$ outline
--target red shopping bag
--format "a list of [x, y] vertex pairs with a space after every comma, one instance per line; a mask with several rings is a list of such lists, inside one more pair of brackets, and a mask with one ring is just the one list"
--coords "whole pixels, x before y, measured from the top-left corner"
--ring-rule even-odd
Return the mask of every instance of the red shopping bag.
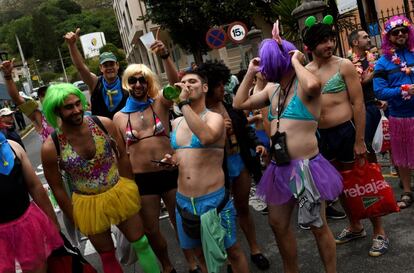
[[372, 142], [372, 146], [373, 150], [377, 153], [389, 151], [391, 147], [390, 141], [389, 122], [389, 121], [385, 116], [384, 112], [381, 109], [381, 119], [378, 125]]
[[389, 120], [385, 118], [385, 119], [382, 120], [383, 138], [382, 146], [381, 148], [381, 152], [385, 152], [390, 150], [391, 148], [390, 138], [389, 125]]
[[357, 161], [356, 161], [352, 170], [343, 172], [342, 173], [344, 184], [344, 190], [343, 190], [346, 209], [350, 217], [355, 220], [386, 215], [400, 210], [395, 200], [393, 191], [389, 184], [384, 179], [379, 165], [375, 163], [369, 163], [365, 158], [363, 166]]

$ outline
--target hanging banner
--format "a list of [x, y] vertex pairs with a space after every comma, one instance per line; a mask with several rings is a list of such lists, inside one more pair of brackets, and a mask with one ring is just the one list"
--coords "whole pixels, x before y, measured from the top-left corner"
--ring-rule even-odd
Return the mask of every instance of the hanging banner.
[[95, 33], [91, 33], [80, 36], [80, 39], [85, 59], [90, 58], [97, 56], [99, 56], [99, 51], [101, 47], [103, 47], [106, 43], [105, 37], [103, 32], [93, 32]]
[[345, 13], [354, 9], [357, 9], [357, 0], [336, 0], [337, 4], [337, 6], [339, 14], [341, 14]]

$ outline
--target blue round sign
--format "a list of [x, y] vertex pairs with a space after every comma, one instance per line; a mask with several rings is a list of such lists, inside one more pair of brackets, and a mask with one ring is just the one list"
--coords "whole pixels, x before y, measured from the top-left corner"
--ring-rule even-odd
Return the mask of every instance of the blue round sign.
[[216, 49], [224, 47], [227, 39], [227, 35], [225, 31], [221, 28], [214, 27], [214, 28], [209, 29], [207, 33], [206, 34], [206, 42], [209, 47], [213, 49]]

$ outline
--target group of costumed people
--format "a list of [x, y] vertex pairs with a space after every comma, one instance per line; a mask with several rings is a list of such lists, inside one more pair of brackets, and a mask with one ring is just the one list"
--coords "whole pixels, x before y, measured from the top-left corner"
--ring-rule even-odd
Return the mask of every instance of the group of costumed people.
[[[233, 202], [228, 195], [228, 174], [222, 171], [227, 139], [233, 134], [230, 121], [232, 109], [214, 100], [214, 96], [223, 99], [220, 88], [225, 82], [215, 84], [203, 71], [203, 66], [185, 73], [179, 80], [171, 59], [163, 44], [157, 40], [153, 48], [163, 60], [169, 81], [181, 89], [178, 106], [183, 116], [173, 121], [170, 140], [169, 114], [173, 103], [162, 96], [154, 74], [145, 65], [131, 64], [121, 79], [117, 74], [119, 66], [113, 53], [100, 54], [100, 68], [103, 76], [98, 77], [89, 71], [76, 48], [78, 30], [65, 35], [73, 62], [91, 91], [92, 116], [83, 116], [88, 104], [85, 95], [70, 83], [49, 86], [42, 97], [42, 111], [35, 103], [23, 101], [11, 79], [12, 61], [2, 63], [6, 84], [13, 100], [33, 122], [44, 143], [41, 152], [45, 176], [66, 218], [90, 240], [100, 256], [105, 273], [122, 272], [111, 238], [111, 226], [116, 225], [131, 245], [144, 272], [160, 272], [159, 259], [165, 272], [175, 272], [169, 259], [165, 240], [159, 230], [158, 221], [160, 198], [165, 201], [191, 272], [215, 272], [227, 258], [235, 272], [249, 272], [247, 261], [236, 239], [236, 214]], [[233, 108], [247, 110], [268, 108], [267, 118], [270, 124], [270, 161], [257, 187], [257, 194], [268, 204], [270, 225], [275, 236], [286, 272], [298, 272], [297, 251], [291, 217], [294, 208], [299, 201], [298, 221], [313, 231], [326, 272], [336, 272], [336, 244], [367, 236], [360, 223], [353, 223], [335, 239], [326, 221], [324, 201], [335, 200], [343, 191], [341, 172], [356, 159], [366, 154], [364, 138], [365, 114], [360, 78], [351, 61], [333, 56], [335, 36], [329, 17], [320, 23], [310, 18], [302, 34], [304, 43], [313, 56], [313, 61], [305, 66], [305, 56], [291, 43], [280, 37], [277, 22], [272, 31], [273, 38], [262, 41], [258, 57], [252, 60], [233, 100]], [[0, 217], [0, 272], [14, 272], [16, 260], [25, 272], [46, 272], [48, 255], [63, 244], [56, 216], [41, 182], [36, 176], [25, 152], [17, 143], [8, 140], [0, 133], [1, 162], [0, 167], [0, 202], [2, 210]], [[399, 170], [404, 189], [401, 206], [410, 206], [414, 198], [410, 188], [409, 173], [414, 164], [413, 145], [408, 145], [413, 134], [414, 94], [411, 66], [414, 62], [414, 34], [412, 24], [406, 17], [392, 17], [385, 25], [381, 58], [375, 63], [374, 90], [378, 98], [388, 101], [393, 162]], [[208, 218], [219, 230], [213, 231], [204, 225], [208, 238], [216, 243], [205, 248], [206, 238], [196, 238], [189, 234], [188, 220], [214, 211], [218, 214]], [[371, 219], [377, 233], [369, 255], [376, 256], [384, 254], [389, 244], [379, 219]], [[255, 241], [247, 231], [252, 224], [248, 214], [240, 214], [247, 220], [243, 229], [249, 242], [252, 260], [265, 259]], [[253, 80], [259, 72], [268, 83], [260, 92], [249, 95]], [[231, 180], [243, 180], [243, 166], [240, 162], [238, 171]], [[241, 213], [247, 200], [237, 197], [236, 209]], [[343, 112], [331, 107], [336, 98]], [[161, 165], [167, 165], [176, 170], [160, 170]], [[256, 143], [256, 151], [264, 155], [265, 151]], [[327, 70], [321, 70], [318, 64], [322, 59]], [[224, 162], [234, 168], [234, 161], [229, 160]], [[154, 181], [161, 183], [168, 180], [160, 189]], [[158, 164], [152, 159], [162, 159]]]

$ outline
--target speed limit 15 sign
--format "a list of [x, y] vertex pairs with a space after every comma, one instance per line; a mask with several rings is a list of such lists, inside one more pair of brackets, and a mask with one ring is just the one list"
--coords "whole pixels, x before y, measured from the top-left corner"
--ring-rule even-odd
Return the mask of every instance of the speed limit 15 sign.
[[242, 43], [246, 37], [248, 31], [246, 26], [244, 23], [236, 21], [230, 24], [227, 30], [228, 38], [233, 41], [231, 42], [238, 43]]

